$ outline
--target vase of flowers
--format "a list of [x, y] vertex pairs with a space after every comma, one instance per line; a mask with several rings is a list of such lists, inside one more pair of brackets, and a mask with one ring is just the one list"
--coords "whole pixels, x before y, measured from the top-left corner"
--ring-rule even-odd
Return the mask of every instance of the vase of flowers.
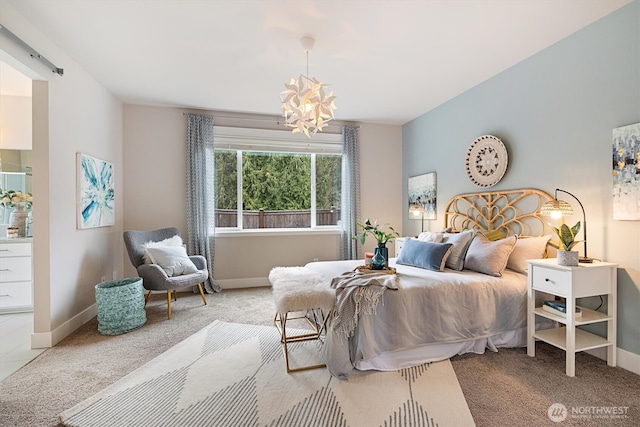
[[20, 191], [9, 190], [3, 191], [0, 188], [0, 205], [5, 209], [12, 208], [9, 218], [9, 226], [18, 228], [18, 237], [26, 237], [26, 223], [29, 212], [32, 206], [32, 195], [29, 193], [23, 193]]
[[[372, 225], [370, 219], [366, 219], [365, 224], [357, 223], [357, 225], [363, 230], [359, 234], [353, 237], [353, 239], [358, 239], [363, 246], [369, 233], [376, 238], [378, 244], [374, 251], [374, 255], [371, 264], [372, 269], [376, 269], [379, 270], [388, 267], [388, 248], [386, 247], [386, 243], [392, 241], [399, 236], [399, 233], [394, 230], [395, 229], [387, 224], [383, 225], [378, 224], [376, 220]], [[387, 226], [390, 231], [384, 231], [382, 227]]]

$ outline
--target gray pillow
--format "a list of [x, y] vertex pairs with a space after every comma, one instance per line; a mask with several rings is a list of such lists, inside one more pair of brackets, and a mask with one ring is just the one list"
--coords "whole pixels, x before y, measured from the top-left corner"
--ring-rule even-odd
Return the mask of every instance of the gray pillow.
[[446, 259], [446, 267], [459, 271], [464, 268], [465, 256], [468, 248], [475, 235], [475, 231], [471, 230], [467, 230], [459, 233], [444, 233], [442, 243], [449, 243], [453, 244], [452, 254]]
[[506, 238], [495, 241], [491, 241], [481, 233], [474, 238], [469, 247], [466, 256], [464, 264], [464, 268], [492, 276], [501, 277], [503, 272], [507, 265], [510, 255], [514, 249], [517, 241], [517, 236], [514, 235]]
[[436, 271], [443, 271], [444, 269], [446, 260], [452, 251], [453, 245], [451, 244], [427, 242], [420, 241], [416, 239], [410, 238], [406, 239], [398, 258], [395, 263], [399, 264], [408, 265]]

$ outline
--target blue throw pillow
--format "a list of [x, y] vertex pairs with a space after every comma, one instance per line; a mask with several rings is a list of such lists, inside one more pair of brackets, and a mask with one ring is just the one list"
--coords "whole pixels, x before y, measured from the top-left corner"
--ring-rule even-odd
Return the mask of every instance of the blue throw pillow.
[[452, 251], [453, 244], [449, 243], [440, 243], [424, 242], [410, 238], [405, 240], [404, 244], [402, 248], [396, 263], [407, 265], [438, 271], [444, 270], [446, 260]]

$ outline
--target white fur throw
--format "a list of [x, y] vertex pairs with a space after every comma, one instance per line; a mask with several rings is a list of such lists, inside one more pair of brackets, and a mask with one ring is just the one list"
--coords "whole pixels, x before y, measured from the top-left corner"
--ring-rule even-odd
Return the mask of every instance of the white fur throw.
[[305, 267], [275, 267], [270, 271], [269, 278], [271, 284], [277, 311], [283, 315], [288, 312], [301, 311], [305, 311], [313, 309], [320, 309], [328, 311], [332, 309], [335, 303], [335, 290], [330, 287], [330, 282], [322, 277], [319, 273], [313, 271]]

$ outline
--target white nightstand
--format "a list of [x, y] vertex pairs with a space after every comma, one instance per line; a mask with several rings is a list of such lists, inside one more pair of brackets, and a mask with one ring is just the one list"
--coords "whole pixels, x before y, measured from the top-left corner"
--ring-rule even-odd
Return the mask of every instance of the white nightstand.
[[[566, 354], [566, 376], [575, 377], [575, 353], [596, 348], [607, 347], [607, 365], [616, 367], [616, 319], [617, 263], [597, 262], [572, 267], [557, 265], [557, 259], [528, 260], [528, 272], [527, 353], [530, 357], [535, 357], [535, 340], [539, 339], [564, 350]], [[545, 311], [540, 306], [536, 307], [536, 295], [538, 291], [566, 298], [567, 313], [574, 313], [576, 298], [607, 295], [607, 314], [582, 308], [582, 317], [577, 319], [573, 316], [562, 317]], [[607, 322], [607, 339], [575, 327], [598, 322]], [[565, 325], [561, 327], [535, 331], [535, 316], [541, 316]]]
[[401, 238], [397, 238], [394, 240], [395, 244], [395, 257], [397, 258], [399, 255], [403, 245], [404, 245], [405, 237], [399, 237]]

